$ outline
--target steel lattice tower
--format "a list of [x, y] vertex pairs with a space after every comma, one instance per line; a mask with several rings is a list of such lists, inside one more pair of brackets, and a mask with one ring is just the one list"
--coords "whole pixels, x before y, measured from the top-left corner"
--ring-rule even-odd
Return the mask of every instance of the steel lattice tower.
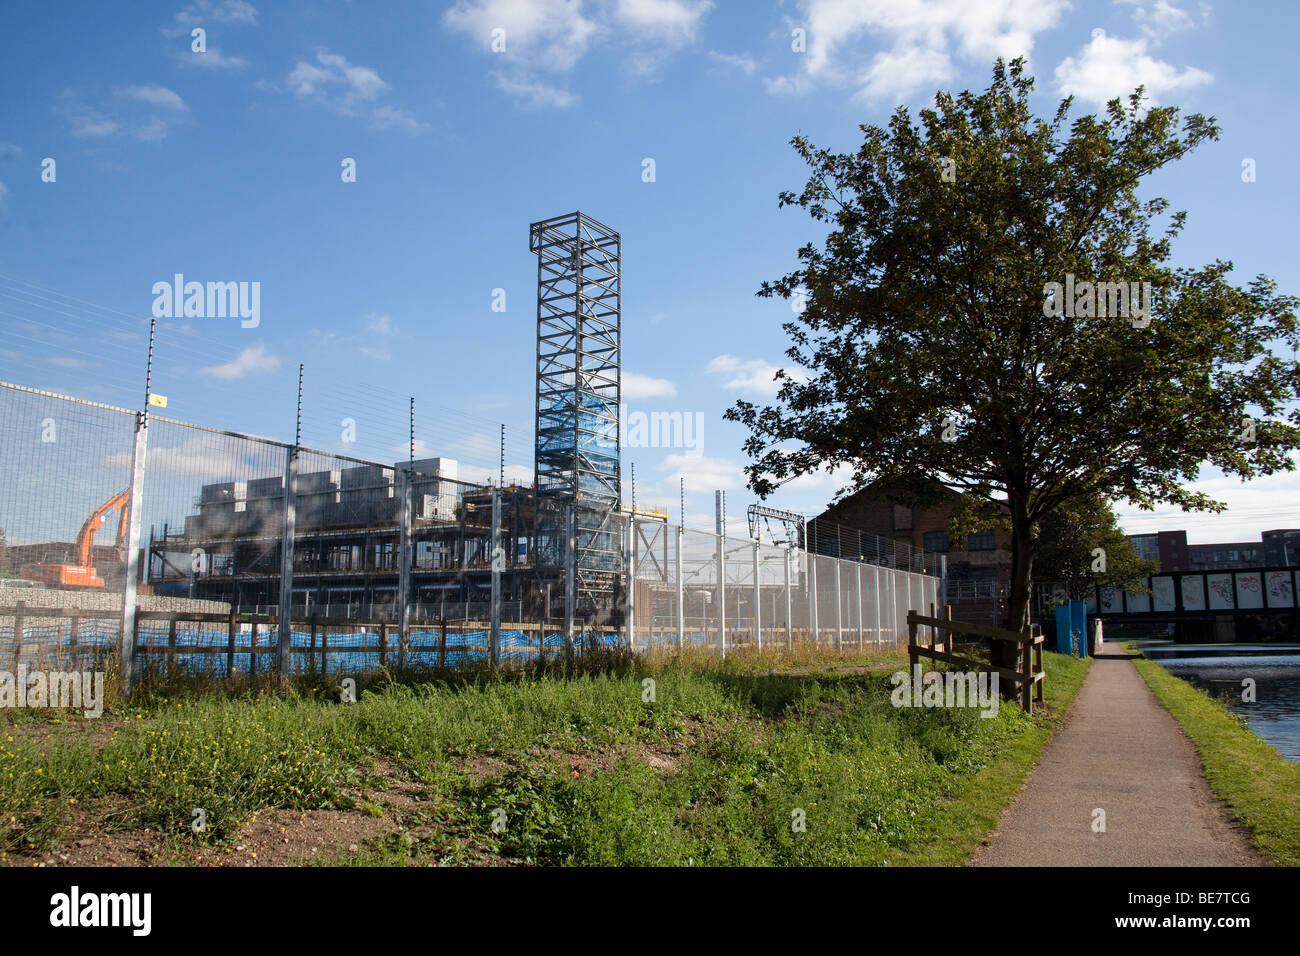
[[[530, 250], [538, 255], [538, 304], [535, 481], [539, 496], [573, 504], [575, 511], [575, 573], [578, 609], [596, 613], [612, 607], [622, 558], [616, 514], [621, 507], [619, 412], [621, 397], [621, 311], [620, 234], [578, 211], [530, 225]], [[562, 536], [562, 509], [539, 509], [539, 541], [558, 543]]]

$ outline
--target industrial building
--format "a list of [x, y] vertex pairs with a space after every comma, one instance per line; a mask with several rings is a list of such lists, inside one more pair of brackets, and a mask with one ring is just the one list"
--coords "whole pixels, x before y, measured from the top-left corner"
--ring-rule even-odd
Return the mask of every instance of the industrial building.
[[[514, 602], [520, 616], [554, 618], [567, 604], [584, 620], [612, 620], [620, 606], [625, 528], [618, 429], [621, 394], [621, 240], [618, 233], [579, 211], [530, 225], [529, 246], [538, 261], [535, 486], [501, 488], [500, 532], [494, 544], [492, 521], [493, 488], [459, 481], [457, 462], [443, 457], [381, 465], [358, 462], [330, 470], [305, 470], [295, 478], [292, 614], [379, 616], [395, 606], [400, 574], [405, 494], [412, 494], [410, 596], [415, 619], [450, 615], [476, 617], [491, 596], [493, 554], [497, 547], [503, 602]], [[156, 528], [149, 545], [148, 582], [156, 591], [227, 600], [241, 610], [278, 604], [286, 517], [284, 476], [203, 485], [183, 528]]]

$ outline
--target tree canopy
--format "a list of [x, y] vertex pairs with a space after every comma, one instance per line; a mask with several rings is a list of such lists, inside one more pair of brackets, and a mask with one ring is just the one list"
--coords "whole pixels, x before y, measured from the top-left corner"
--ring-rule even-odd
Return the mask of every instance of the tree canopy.
[[1096, 587], [1113, 587], [1134, 592], [1145, 589], [1144, 579], [1158, 570], [1158, 562], [1143, 559], [1119, 526], [1112, 507], [1100, 497], [1080, 499], [1058, 508], [1044, 519], [1037, 535], [1035, 574], [1041, 581], [1061, 583], [1071, 599], [1083, 599]]
[[1073, 100], [1065, 98], [1049, 120], [1033, 116], [1029, 101], [1033, 83], [1022, 61], [997, 61], [987, 91], [937, 94], [934, 107], [919, 111], [919, 124], [900, 106], [885, 127], [862, 125], [863, 145], [853, 153], [833, 153], [796, 134], [791, 143], [812, 170], [803, 191], [781, 193], [780, 205], [800, 207], [829, 232], [823, 242], [798, 249], [798, 268], [761, 286], [758, 296], [802, 299], [804, 306], [786, 325], [790, 357], [809, 377], [779, 372], [780, 391], [770, 407], [738, 400], [726, 417], [746, 425], [749, 486], [762, 497], [797, 475], [847, 466], [854, 476], [845, 493], [877, 480], [910, 490], [922, 504], [934, 478], [974, 500], [1005, 504], [1014, 542], [1007, 625], [1018, 629], [1027, 621], [1036, 526], [1052, 513], [1098, 499], [1219, 510], [1224, 505], [1189, 487], [1206, 462], [1242, 478], [1292, 469], [1299, 436], [1296, 300], [1261, 274], [1241, 288], [1228, 280], [1233, 264], [1223, 259], [1195, 268], [1172, 264], [1172, 244], [1187, 222], [1164, 198], [1139, 195], [1142, 180], [1220, 134], [1215, 118], [1147, 104], [1141, 88], [1097, 114], [1069, 119]]

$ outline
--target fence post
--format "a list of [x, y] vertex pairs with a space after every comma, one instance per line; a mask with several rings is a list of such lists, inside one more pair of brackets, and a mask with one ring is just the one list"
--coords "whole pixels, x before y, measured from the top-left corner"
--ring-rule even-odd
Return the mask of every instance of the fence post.
[[405, 672], [408, 666], [411, 578], [413, 545], [412, 538], [413, 514], [413, 476], [409, 467], [400, 470], [401, 498], [401, 517], [397, 616], [398, 632], [398, 670]]
[[812, 552], [805, 552], [808, 565], [808, 573], [806, 577], [809, 589], [810, 627], [812, 639], [815, 647], [819, 646], [820, 641], [818, 611], [816, 563], [816, 554]]
[[233, 678], [236, 639], [236, 612], [232, 603], [228, 619], [227, 669], [227, 678]]
[[909, 671], [913, 675], [919, 662], [919, 655], [917, 651], [917, 624], [915, 611], [909, 609], [907, 616], [908, 636]]
[[294, 556], [296, 529], [296, 492], [298, 461], [298, 447], [291, 447], [287, 449], [284, 481], [284, 495], [279, 602], [278, 638], [275, 663], [277, 678], [282, 684], [287, 681], [290, 669], [292, 585], [295, 560]]
[[500, 543], [501, 519], [501, 495], [499, 487], [493, 487], [492, 494], [491, 540], [491, 611], [489, 645], [489, 666], [495, 670], [499, 662], [502, 611], [501, 574], [504, 569], [504, 550]]
[[15, 620], [13, 652], [13, 669], [16, 673], [20, 662], [25, 628], [24, 614], [25, 610], [25, 602], [17, 601], [14, 614]]
[[721, 657], [725, 659], [727, 646], [726, 631], [726, 596], [725, 573], [725, 539], [721, 530], [721, 518], [719, 518], [719, 529], [717, 535], [717, 546], [718, 578], [717, 591], [719, 602], [719, 621]]
[[880, 581], [880, 565], [873, 565], [873, 591], [875, 598], [875, 625], [873, 643], [877, 647], [882, 643], [881, 620], [882, 591]]
[[634, 514], [628, 514], [627, 533], [624, 551], [625, 567], [625, 638], [629, 647], [636, 649], [635, 611], [636, 518]]
[[856, 591], [857, 602], [858, 644], [860, 650], [865, 644], [865, 631], [864, 610], [862, 580], [862, 563], [855, 563]]
[[574, 625], [576, 598], [576, 578], [577, 572], [576, 549], [576, 502], [570, 501], [566, 505], [565, 565], [565, 606], [564, 629], [565, 661], [566, 669], [572, 666], [574, 647]]
[[125, 580], [122, 601], [121, 628], [119, 650], [121, 674], [121, 692], [124, 699], [129, 697], [135, 682], [135, 649], [137, 625], [137, 591], [139, 572], [139, 552], [141, 544], [144, 482], [147, 446], [147, 416], [145, 412], [137, 412], [132, 457], [132, 475], [128, 500], [129, 520], [125, 561]]
[[251, 688], [256, 686], [258, 641], [259, 625], [255, 619], [251, 625], [250, 640], [249, 663], [250, 678], [249, 685]]
[[890, 624], [890, 631], [893, 636], [890, 643], [896, 646], [898, 633], [897, 581], [897, 568], [890, 568], [890, 575], [891, 605], [891, 614], [892, 620]]
[[172, 614], [169, 619], [168, 638], [168, 673], [169, 677], [173, 677], [176, 663], [177, 645], [177, 614]]
[[835, 619], [836, 623], [836, 651], [842, 650], [843, 625], [842, 615], [843, 607], [843, 598], [841, 586], [841, 569], [842, 559], [837, 557], [834, 561], [834, 586], [836, 601]]
[[761, 652], [762, 648], [761, 590], [760, 563], [760, 545], [756, 541], [753, 546], [754, 605], [753, 618], [757, 650]]
[[1023, 652], [1022, 686], [1021, 690], [1022, 704], [1023, 708], [1026, 713], [1032, 714], [1032, 695], [1033, 691], [1032, 670], [1032, 643], [1033, 635], [1031, 629], [1027, 634], [1021, 633], [1029, 639], [1021, 645]]
[[675, 559], [675, 567], [677, 602], [677, 636], [679, 652], [684, 648], [684, 585], [682, 569], [682, 551], [684, 543], [684, 528], [679, 525], [677, 529], [677, 545]]
[[791, 547], [784, 548], [784, 580], [785, 602], [785, 627], [787, 642], [787, 649], [792, 651], [793, 643], [792, 605], [791, 564]]

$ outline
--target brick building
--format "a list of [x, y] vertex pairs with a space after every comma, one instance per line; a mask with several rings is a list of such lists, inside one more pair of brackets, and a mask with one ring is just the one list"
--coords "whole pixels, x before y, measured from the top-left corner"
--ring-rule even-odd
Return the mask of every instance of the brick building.
[[1280, 529], [1262, 532], [1260, 540], [1188, 545], [1186, 530], [1169, 531], [1127, 536], [1143, 559], [1159, 561], [1160, 572], [1203, 572], [1271, 567], [1300, 567], [1300, 530]]
[[948, 579], [948, 596], [951, 604], [990, 604], [994, 606], [1010, 582], [1011, 556], [1011, 538], [1009, 529], [1000, 529], [967, 535], [963, 541], [952, 540], [951, 521], [960, 498], [959, 493], [946, 488], [939, 489], [944, 501], [927, 507], [913, 507], [903, 503], [887, 487], [870, 486], [834, 504], [810, 523], [810, 534], [815, 533], [815, 523], [841, 525], [892, 540], [900, 550], [935, 552], [945, 556]]

